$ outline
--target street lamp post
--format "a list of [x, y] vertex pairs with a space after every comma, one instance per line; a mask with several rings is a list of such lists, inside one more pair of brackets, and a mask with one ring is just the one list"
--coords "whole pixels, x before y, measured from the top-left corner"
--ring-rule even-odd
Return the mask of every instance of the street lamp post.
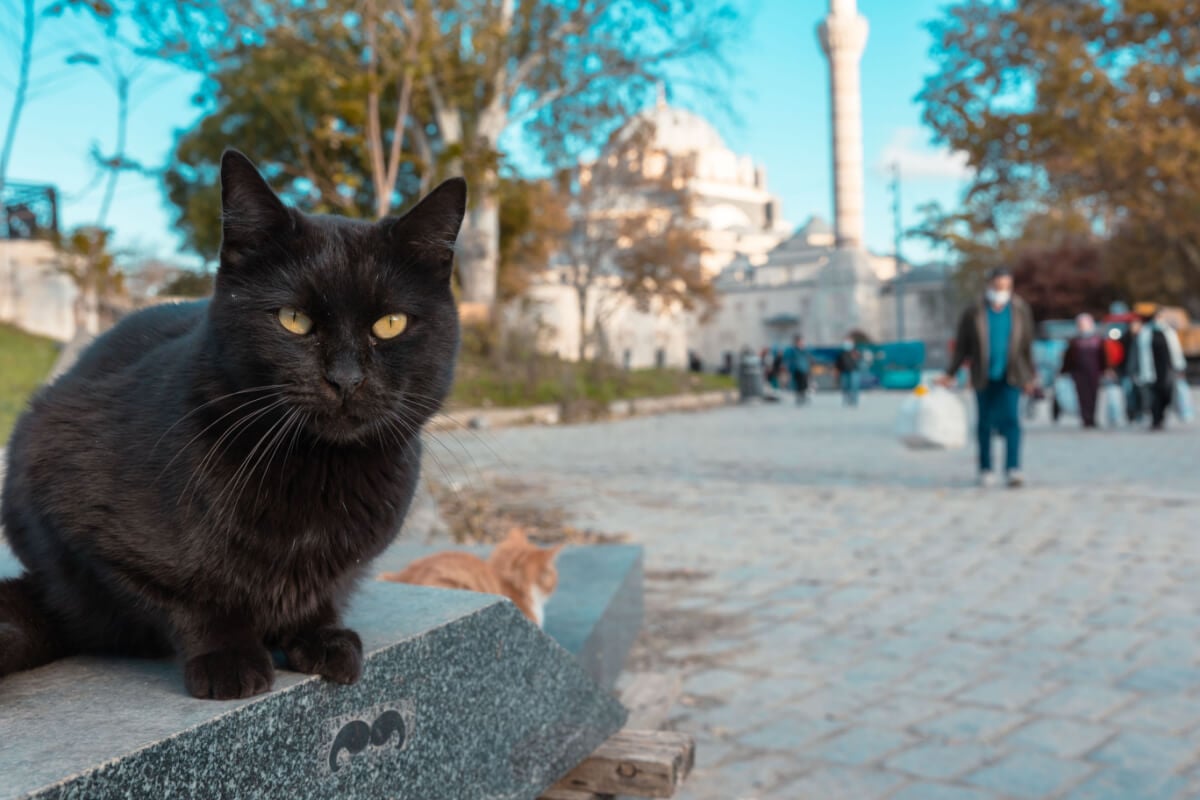
[[902, 283], [903, 263], [901, 255], [901, 243], [903, 236], [901, 212], [900, 167], [898, 163], [892, 163], [892, 169], [893, 179], [891, 185], [893, 198], [894, 246], [895, 272], [893, 283], [896, 306], [897, 340], [902, 341], [905, 337], [905, 320], [903, 282]]

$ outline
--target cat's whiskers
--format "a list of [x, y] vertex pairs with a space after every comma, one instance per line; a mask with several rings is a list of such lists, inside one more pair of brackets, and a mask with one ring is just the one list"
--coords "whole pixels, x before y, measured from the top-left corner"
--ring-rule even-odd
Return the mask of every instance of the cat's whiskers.
[[209, 448], [205, 455], [192, 473], [180, 494], [179, 503], [183, 500], [194, 480], [199, 487], [199, 479], [215, 464], [221, 453], [227, 447], [236, 439], [235, 433], [276, 408], [286, 403], [286, 399], [280, 397], [265, 408], [252, 410], [229, 426]]
[[[256, 498], [261, 496], [264, 481], [266, 476], [269, 472], [275, 456], [282, 443], [290, 436], [293, 425], [300, 417], [302, 413], [299, 409], [293, 409], [289, 414], [286, 422], [275, 442], [271, 447], [269, 455], [266, 462], [263, 467], [258, 486], [255, 494]], [[283, 465], [281, 462], [281, 472]]]
[[180, 455], [187, 451], [190, 446], [221, 421], [244, 408], [266, 400], [276, 399], [280, 396], [277, 390], [264, 397], [253, 398], [237, 406], [219, 417], [196, 434], [183, 445], [167, 463], [159, 473], [158, 478], [161, 478]]
[[[398, 414], [393, 414], [392, 416], [382, 418], [395, 432], [399, 442], [419, 436], [420, 432], [415, 423]], [[461, 503], [463, 499], [458, 489], [457, 482], [446, 468], [444, 464], [432, 450], [425, 450], [443, 476], [452, 491]]]
[[274, 442], [295, 410], [273, 422], [243, 459], [233, 476], [218, 496], [217, 505], [227, 508], [231, 519], [235, 513], [238, 502], [258, 466], [270, 448], [270, 442]]
[[[491, 445], [486, 439], [466, 423], [440, 408], [443, 400], [432, 396], [415, 393], [405, 390], [404, 399], [418, 401], [411, 404], [419, 411], [428, 414], [438, 414], [452, 423], [455, 427], [455, 431], [464, 431], [487, 450], [490, 455], [495, 458], [501, 469], [508, 474], [513, 473], [512, 465], [503, 458]], [[466, 452], [471, 459], [476, 472], [482, 476], [482, 472], [470, 451], [464, 444], [458, 442], [460, 447]], [[424, 432], [432, 438], [438, 439], [435, 433], [431, 431]]]
[[248, 388], [228, 393], [212, 399], [194, 408], [183, 415], [163, 432], [152, 447], [151, 454], [157, 449], [163, 438], [188, 418], [209, 406], [236, 396], [257, 391], [271, 391], [285, 388], [286, 384], [274, 384]]
[[[482, 482], [484, 473], [473, 453], [459, 438], [451, 436], [450, 440], [465, 454], [471, 464], [467, 465], [454, 449], [447, 444], [445, 438], [430, 430], [426, 429], [421, 432], [424, 440], [437, 444], [453, 457], [459, 466], [462, 478], [468, 484]], [[501, 471], [511, 477], [513, 471], [510, 464], [498, 454], [484, 438], [464, 424], [451, 417], [446, 417], [473, 436], [496, 460]], [[410, 426], [417, 424], [418, 417], [428, 413], [431, 409], [436, 410], [436, 405], [427, 407], [415, 402], [410, 402], [407, 407], [393, 409], [394, 415], [407, 420]], [[405, 398], [420, 400], [422, 396], [406, 393]], [[441, 402], [430, 398], [431, 403]]]
[[285, 469], [297, 442], [311, 418], [311, 414], [305, 411], [301, 413], [299, 421], [291, 433], [289, 443], [280, 467], [280, 490], [283, 491], [283, 479], [285, 475]]

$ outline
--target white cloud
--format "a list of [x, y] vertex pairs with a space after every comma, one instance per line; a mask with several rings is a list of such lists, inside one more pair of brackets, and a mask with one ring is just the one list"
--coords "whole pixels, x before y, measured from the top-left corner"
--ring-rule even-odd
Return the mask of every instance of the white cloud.
[[973, 176], [973, 170], [969, 167], [966, 153], [953, 151], [928, 145], [920, 130], [909, 127], [902, 127], [895, 130], [890, 141], [882, 150], [877, 167], [881, 172], [890, 172], [893, 164], [898, 164], [903, 178], [938, 178], [966, 180]]

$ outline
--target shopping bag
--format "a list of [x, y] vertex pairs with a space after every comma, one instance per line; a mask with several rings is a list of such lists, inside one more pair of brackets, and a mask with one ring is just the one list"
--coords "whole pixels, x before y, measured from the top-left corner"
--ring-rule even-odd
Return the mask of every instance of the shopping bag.
[[1190, 387], [1186, 380], [1181, 377], [1174, 382], [1173, 397], [1172, 404], [1181, 421], [1188, 423], [1193, 421], [1195, 417], [1195, 411], [1192, 402]]
[[1066, 375], [1060, 375], [1054, 381], [1054, 394], [1060, 413], [1073, 416], [1079, 416], [1079, 403], [1073, 379]]
[[957, 449], [966, 446], [968, 422], [965, 410], [960, 400], [952, 393], [944, 389], [920, 386], [902, 403], [896, 425], [897, 435], [906, 446], [915, 449]]
[[1103, 413], [1103, 418], [1106, 426], [1115, 428], [1120, 426], [1125, 418], [1125, 394], [1121, 385], [1117, 382], [1109, 381], [1104, 384], [1102, 393]]

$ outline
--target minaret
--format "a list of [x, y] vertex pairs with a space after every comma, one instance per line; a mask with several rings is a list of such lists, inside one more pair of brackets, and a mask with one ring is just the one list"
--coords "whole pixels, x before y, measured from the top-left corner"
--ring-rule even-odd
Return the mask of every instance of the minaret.
[[830, 0], [828, 17], [818, 26], [818, 34], [822, 48], [830, 63], [830, 75], [834, 177], [835, 226], [838, 247], [848, 249], [862, 249], [864, 241], [864, 193], [860, 63], [868, 35], [868, 22], [858, 13], [856, 0]]

